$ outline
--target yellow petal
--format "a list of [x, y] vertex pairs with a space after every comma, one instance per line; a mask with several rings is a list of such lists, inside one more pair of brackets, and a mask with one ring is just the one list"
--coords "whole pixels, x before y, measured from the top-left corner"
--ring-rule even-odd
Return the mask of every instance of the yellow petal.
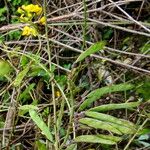
[[39, 21], [40, 24], [45, 25], [46, 21], [46, 18], [44, 17], [42, 17]]
[[23, 30], [22, 35], [24, 36], [26, 36], [24, 35], [29, 36], [31, 31], [30, 27], [26, 26], [23, 28]]
[[60, 97], [61, 95], [60, 91], [56, 91], [56, 97]]
[[38, 15], [40, 15], [41, 11], [42, 13], [42, 8], [40, 6], [36, 5], [35, 5], [33, 9], [34, 12]]
[[38, 6], [40, 5], [35, 5], [31, 4], [26, 6], [24, 5], [22, 5], [22, 9], [29, 13], [29, 12], [34, 13], [38, 14], [36, 15], [40, 15], [40, 14], [42, 11], [42, 7]]

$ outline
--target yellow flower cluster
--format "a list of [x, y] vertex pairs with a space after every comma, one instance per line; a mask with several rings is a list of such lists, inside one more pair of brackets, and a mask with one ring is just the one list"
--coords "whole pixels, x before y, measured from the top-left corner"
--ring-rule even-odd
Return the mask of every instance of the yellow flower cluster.
[[[42, 7], [38, 6], [40, 5], [28, 4], [30, 5], [23, 5], [20, 7], [19, 7], [17, 11], [20, 15], [20, 21], [24, 23], [31, 22], [32, 22], [33, 17], [35, 19], [34, 17], [38, 17], [42, 12]], [[31, 25], [31, 27], [25, 26], [23, 29], [22, 35], [25, 36], [34, 35], [32, 36], [37, 36], [38, 34], [37, 30]], [[46, 18], [45, 17], [41, 17], [43, 18], [39, 19], [38, 23], [42, 24], [40, 25], [45, 25], [46, 21]]]
[[23, 29], [22, 35], [25, 36], [34, 35], [32, 36], [37, 36], [38, 34], [37, 30], [35, 28], [27, 26], [26, 25]]
[[41, 7], [37, 5], [29, 4], [31, 5], [24, 6], [26, 5], [22, 5], [22, 6], [18, 8], [17, 12], [21, 14], [27, 14], [27, 16], [32, 16], [35, 12], [36, 15], [40, 15], [42, 11], [42, 7]]

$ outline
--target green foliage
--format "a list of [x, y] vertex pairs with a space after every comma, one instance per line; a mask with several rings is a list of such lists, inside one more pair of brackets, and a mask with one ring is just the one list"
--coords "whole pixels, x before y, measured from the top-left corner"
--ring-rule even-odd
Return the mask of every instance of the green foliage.
[[28, 110], [29, 112], [30, 109], [34, 110], [38, 110], [38, 107], [33, 105], [22, 105], [24, 106], [20, 106], [19, 109], [20, 110]]
[[36, 141], [36, 146], [38, 149], [39, 150], [47, 150], [46, 145], [46, 143], [44, 141], [40, 140], [38, 141]]
[[99, 120], [90, 118], [83, 118], [78, 121], [81, 123], [87, 125], [90, 127], [92, 127], [96, 129], [100, 129], [109, 131], [110, 132], [115, 133], [119, 135], [126, 134], [131, 134], [135, 133], [135, 130], [133, 130], [125, 126], [121, 126], [118, 124], [110, 122], [104, 121]]
[[29, 98], [30, 100], [30, 92], [34, 89], [35, 85], [35, 83], [30, 84], [21, 94], [20, 93], [19, 99], [22, 103], [26, 102]]
[[86, 114], [85, 115], [92, 118], [99, 119], [100, 120], [109, 122], [117, 124], [121, 126], [125, 126], [132, 129], [133, 130], [137, 129], [136, 128], [136, 126], [132, 123], [126, 120], [117, 118], [110, 115], [105, 114], [96, 112], [88, 111], [84, 113]]
[[116, 136], [106, 135], [102, 135], [98, 134], [100, 135], [82, 135], [75, 138], [75, 142], [79, 142], [94, 143], [98, 143], [110, 145], [113, 145], [122, 140], [121, 139], [121, 138]]
[[60, 86], [64, 89], [65, 85], [66, 87], [67, 80], [67, 76], [65, 75], [56, 75], [55, 78], [57, 82], [57, 84], [58, 82]]
[[47, 137], [46, 138], [52, 142], [53, 142], [53, 138], [52, 134], [49, 129], [47, 125], [45, 123], [41, 117], [40, 118], [38, 114], [35, 110], [31, 109], [30, 108], [29, 113], [31, 118], [40, 129], [41, 129], [42, 133], [43, 134]]
[[26, 76], [29, 70], [29, 66], [26, 66], [24, 70], [23, 70], [19, 73], [14, 81], [14, 86], [16, 87], [20, 86], [20, 85], [22, 81]]
[[68, 146], [65, 150], [77, 150], [77, 144], [72, 144]]
[[87, 57], [87, 56], [91, 56], [90, 55], [95, 53], [99, 51], [99, 50], [103, 50], [103, 49], [106, 44], [106, 42], [102, 41], [97, 43], [96, 43], [91, 46], [85, 51], [81, 54], [80, 55], [76, 61], [77, 62], [81, 61]]
[[123, 91], [129, 90], [134, 88], [135, 87], [131, 84], [124, 83], [122, 84], [114, 85], [110, 86], [102, 87], [104, 88], [97, 89], [93, 91], [87, 95], [87, 99], [80, 105], [79, 110], [82, 110], [86, 108], [87, 107], [89, 107], [91, 103], [101, 98], [101, 96], [102, 96], [109, 93]]
[[113, 31], [113, 29], [111, 28], [105, 27], [102, 32], [102, 36], [103, 40], [108, 40], [112, 37]]
[[138, 107], [140, 104], [140, 102], [127, 102], [129, 103], [125, 103], [113, 104], [108, 104], [95, 107], [90, 109], [92, 111], [102, 112], [111, 110], [120, 109], [130, 109], [136, 107]]
[[11, 72], [12, 70], [12, 68], [8, 62], [4, 60], [0, 59], [0, 77], [8, 76]]
[[[117, 134], [121, 136], [127, 135], [134, 134], [137, 132], [138, 128], [138, 126], [137, 126], [131, 122], [128, 121], [123, 119], [117, 118], [113, 116], [105, 114], [92, 111], [86, 111], [85, 114], [86, 117], [79, 119], [79, 122], [84, 125], [87, 125], [82, 127], [83, 128], [84, 128], [87, 126], [91, 128], [97, 129], [106, 130], [112, 133]], [[96, 143], [108, 144], [112, 145], [117, 143], [118, 142], [122, 141], [123, 139], [122, 137], [118, 137], [111, 135], [84, 135], [76, 137], [75, 141], [78, 142]], [[130, 106], [131, 108], [131, 105], [126, 106], [124, 106], [124, 108], [128, 108]], [[115, 109], [118, 108], [123, 108], [123, 107], [115, 107]], [[110, 109], [105, 109], [108, 110], [112, 110], [112, 108]], [[100, 110], [102, 111], [106, 110], [104, 109]], [[106, 106], [102, 108], [106, 108]], [[110, 104], [112, 107], [113, 105]], [[133, 104], [132, 107], [134, 107]], [[107, 105], [109, 106], [109, 104]], [[115, 105], [117, 106], [117, 104]], [[107, 107], [109, 108], [111, 107]]]
[[1, 8], [0, 9], [0, 22], [2, 22], [6, 20], [5, 12], [6, 13], [7, 12], [7, 8], [5, 7]]
[[[38, 62], [33, 63], [30, 68], [29, 75], [31, 77], [41, 77], [44, 81], [48, 82], [50, 78], [50, 72], [48, 68], [43, 64], [41, 64], [41, 63], [37, 61]], [[55, 66], [53, 65], [52, 65], [51, 72], [52, 74], [55, 70]], [[40, 64], [42, 65], [39, 65]]]
[[138, 144], [142, 144], [145, 148], [149, 148], [150, 147], [149, 138], [150, 140], [149, 134], [144, 134], [140, 136], [139, 137], [139, 138], [134, 141]]
[[21, 36], [21, 31], [19, 30], [20, 31], [16, 31], [10, 32], [8, 34], [9, 40], [16, 40], [20, 38]]
[[140, 49], [141, 53], [144, 53], [149, 51], [150, 54], [150, 43], [145, 43]]
[[22, 67], [25, 67], [29, 62], [29, 58], [23, 55], [21, 58], [20, 63]]
[[[78, 38], [82, 36], [82, 32], [83, 20], [72, 20], [68, 21], [66, 17], [65, 23], [59, 22], [49, 24], [46, 32], [45, 27], [38, 24], [34, 24], [39, 32], [43, 33], [43, 35], [40, 34], [36, 40], [32, 37], [26, 38], [21, 37], [21, 31], [15, 30], [5, 30], [0, 33], [1, 54], [0, 65], [0, 94], [1, 104], [0, 126], [2, 129], [7, 122], [6, 117], [10, 110], [10, 101], [14, 100], [17, 101], [17, 114], [10, 116], [10, 120], [16, 118], [13, 132], [7, 135], [16, 133], [16, 127], [25, 124], [28, 119], [34, 122], [37, 127], [33, 129], [30, 129], [29, 133], [38, 133], [28, 139], [23, 135], [21, 139], [25, 140], [24, 145], [28, 150], [28, 140], [31, 149], [44, 150], [51, 149], [58, 150], [75, 150], [79, 149], [90, 150], [102, 149], [106, 150], [123, 149], [127, 145], [129, 150], [143, 147], [150, 147], [149, 140], [149, 132], [150, 134], [149, 124], [150, 114], [148, 108], [150, 100], [150, 80], [144, 76], [144, 81], [138, 73], [125, 71], [119, 66], [114, 66], [109, 62], [95, 58], [90, 59], [90, 65], [82, 61], [91, 55], [96, 53], [105, 48], [106, 42], [102, 40], [109, 40], [107, 46], [134, 53], [138, 50], [146, 55], [149, 54], [150, 46], [148, 38], [142, 36], [140, 40], [136, 37], [134, 37], [134, 33], [129, 34], [124, 31], [115, 30], [111, 27], [102, 27], [103, 31], [100, 33], [90, 32], [97, 26], [96, 22], [89, 21], [85, 19], [85, 23], [88, 25], [84, 34], [84, 42]], [[5, 4], [3, 0], [0, 10], [0, 18], [1, 26], [5, 26], [20, 23], [17, 11], [18, 7], [34, 2], [39, 5], [42, 1], [20, 0], [5, 0]], [[117, 62], [125, 62], [129, 57], [136, 60], [136, 56], [132, 54], [125, 54], [107, 50], [102, 52], [101, 55]], [[87, 41], [92, 42], [98, 41], [99, 37], [102, 41], [94, 44], [80, 54], [76, 61], [76, 52], [71, 52], [69, 47], [81, 49], [85, 46]], [[102, 18], [108, 14], [103, 14], [101, 20], [104, 19], [105, 23], [114, 23], [120, 26], [131, 30], [133, 24], [129, 22], [129, 25], [121, 21], [115, 22], [111, 19], [106, 20], [112, 16]], [[13, 136], [18, 140], [10, 139], [8, 144], [13, 145], [7, 148], [16, 149], [22, 148], [20, 144], [19, 134]], [[147, 63], [149, 60], [143, 56], [137, 65], [140, 68], [144, 68], [143, 64]], [[33, 13], [29, 21], [36, 21], [40, 20], [40, 16], [38, 17]], [[46, 9], [55, 12], [55, 9], [50, 1]], [[103, 87], [106, 83], [106, 79], [110, 80], [114, 85]], [[136, 85], [128, 84], [138, 78]], [[141, 21], [142, 24], [148, 28], [149, 24]], [[139, 28], [137, 28], [140, 34], [146, 34]], [[63, 32], [56, 30], [52, 26], [62, 30]], [[79, 34], [72, 34], [72, 31], [79, 32]], [[87, 11], [89, 11], [93, 6], [87, 7]], [[79, 42], [75, 43], [74, 35]], [[127, 82], [129, 83], [116, 84], [120, 82]], [[94, 6], [99, 7], [97, 1]], [[60, 16], [58, 12], [53, 16]], [[108, 98], [105, 98], [106, 94], [110, 94]], [[22, 17], [30, 14], [24, 13]], [[127, 3], [125, 11], [128, 11]], [[54, 37], [57, 32], [58, 34], [57, 38]], [[76, 66], [70, 67], [77, 62]], [[48, 20], [50, 16], [46, 13]], [[61, 70], [61, 66], [66, 69]], [[146, 9], [144, 6], [142, 12]], [[54, 65], [50, 68], [51, 64], [56, 64]], [[117, 14], [114, 9], [113, 13]], [[79, 44], [83, 42], [83, 46]], [[64, 13], [67, 10], [63, 9]], [[142, 18], [139, 15], [138, 19]], [[145, 119], [148, 120], [145, 124]], [[80, 10], [83, 11], [82, 7]], [[7, 61], [9, 58], [10, 62]]]
[[17, 5], [21, 4], [21, 0], [13, 0], [12, 2], [13, 6], [17, 6]]
[[144, 99], [145, 100], [149, 100], [150, 98], [150, 92], [148, 92], [150, 88], [150, 79], [144, 79], [146, 80], [142, 81], [140, 87], [139, 85], [139, 89], [138, 87], [136, 91], [140, 96], [140, 97]]
[[3, 43], [5, 39], [3, 35], [1, 33], [0, 36], [0, 44], [2, 44]]

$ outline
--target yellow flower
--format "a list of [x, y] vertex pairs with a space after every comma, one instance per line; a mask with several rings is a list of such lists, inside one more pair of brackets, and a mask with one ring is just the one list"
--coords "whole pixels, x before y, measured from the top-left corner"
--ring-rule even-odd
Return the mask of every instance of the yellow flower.
[[42, 8], [37, 5], [34, 5], [33, 9], [33, 13], [34, 12], [38, 15], [40, 15], [42, 11]]
[[43, 16], [39, 21], [40, 24], [45, 25], [46, 23], [46, 18]]
[[32, 36], [37, 36], [38, 34], [37, 30], [34, 28], [27, 26], [26, 25], [23, 29], [22, 35], [25, 36], [34, 35]]
[[29, 4], [31, 5], [24, 6], [26, 5], [22, 5], [22, 9], [26, 11], [27, 13], [31, 12], [29, 13], [37, 13], [35, 14], [40, 15], [42, 11], [42, 7], [41, 7], [37, 5]]
[[61, 95], [60, 91], [56, 91], [56, 97], [60, 97]]
[[28, 36], [30, 35], [30, 27], [26, 26], [23, 28], [23, 30], [22, 35], [25, 36], [25, 35]]

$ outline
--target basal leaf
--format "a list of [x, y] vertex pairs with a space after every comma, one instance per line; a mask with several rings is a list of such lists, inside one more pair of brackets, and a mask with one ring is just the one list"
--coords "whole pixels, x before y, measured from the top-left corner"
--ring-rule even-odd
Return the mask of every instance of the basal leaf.
[[130, 109], [136, 107], [138, 107], [140, 104], [140, 102], [128, 102], [128, 103], [114, 104], [107, 104], [95, 107], [90, 109], [90, 111], [94, 111], [101, 112], [112, 110], [119, 109]]
[[80, 105], [79, 110], [82, 110], [89, 106], [89, 105], [98, 99], [102, 98], [100, 97], [102, 96], [109, 93], [123, 91], [129, 90], [134, 88], [135, 87], [131, 84], [123, 83], [124, 84], [120, 84], [109, 86], [103, 87], [95, 90], [90, 93], [87, 95], [87, 99]]
[[89, 47], [87, 50], [80, 54], [80, 55], [76, 61], [77, 62], [81, 61], [87, 57], [87, 56], [91, 56], [90, 55], [95, 53], [98, 52], [98, 51], [103, 49], [106, 43], [107, 42], [102, 41], [97, 43], [96, 43]]
[[79, 142], [94, 143], [98, 143], [112, 145], [116, 144], [117, 142], [121, 140], [121, 138], [113, 136], [107, 135], [83, 135], [79, 136], [75, 138], [75, 142]]
[[105, 114], [91, 111], [89, 111], [85, 112], [85, 114], [86, 116], [94, 118], [100, 120], [113, 123], [118, 124], [121, 126], [125, 126], [129, 128], [132, 128], [134, 131], [136, 128], [136, 127], [133, 123], [126, 120], [117, 118], [110, 115]]
[[29, 112], [30, 115], [32, 120], [34, 121], [37, 126], [41, 129], [43, 135], [44, 134], [45, 135], [47, 139], [48, 139], [52, 142], [53, 142], [53, 138], [52, 134], [49, 129], [48, 127], [42, 119], [43, 118], [40, 118], [36, 111], [32, 109], [30, 109]]

